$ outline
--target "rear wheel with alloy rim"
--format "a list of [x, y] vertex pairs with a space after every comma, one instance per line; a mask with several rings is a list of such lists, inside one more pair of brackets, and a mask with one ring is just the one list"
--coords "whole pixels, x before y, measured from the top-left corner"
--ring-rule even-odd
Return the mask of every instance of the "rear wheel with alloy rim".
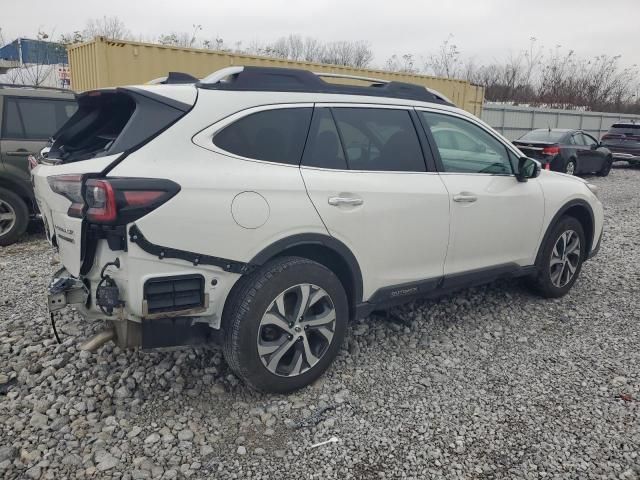
[[266, 265], [256, 272], [240, 280], [240, 284], [235, 287], [225, 307], [223, 322], [223, 347], [226, 360], [234, 371], [250, 386], [260, 391], [287, 392], [298, 389], [312, 382], [326, 370], [337, 354], [345, 334], [348, 315], [347, 298], [340, 280], [326, 267], [307, 259], [296, 257], [283, 257]]
[[582, 226], [578, 220], [572, 217], [567, 216], [561, 218], [546, 240], [542, 248], [537, 265], [537, 273], [532, 280], [535, 288], [545, 297], [554, 298], [563, 296], [569, 291], [577, 279], [582, 267], [582, 263], [586, 255], [586, 244], [584, 232]]
[[565, 168], [565, 173], [569, 175], [575, 175], [576, 168], [576, 164], [574, 160], [569, 160], [566, 165]]
[[29, 211], [26, 204], [22, 198], [13, 192], [4, 188], [0, 188], [0, 246], [5, 246], [14, 243], [27, 229], [29, 218]]

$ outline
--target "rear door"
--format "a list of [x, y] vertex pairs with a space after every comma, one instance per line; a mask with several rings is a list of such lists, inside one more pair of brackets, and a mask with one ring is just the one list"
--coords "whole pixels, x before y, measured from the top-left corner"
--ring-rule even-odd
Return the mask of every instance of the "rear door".
[[584, 136], [581, 132], [577, 132], [572, 135], [573, 144], [574, 142], [577, 158], [577, 168], [576, 173], [588, 173], [596, 170], [595, 165], [594, 153], [588, 144]]
[[28, 162], [27, 157], [32, 154], [36, 154], [46, 145], [49, 138], [72, 116], [76, 109], [76, 103], [72, 100], [68, 100], [26, 97], [22, 96], [6, 96], [4, 100], [2, 130], [0, 150], [3, 164], [7, 172], [26, 186], [29, 185]]
[[596, 172], [600, 171], [603, 167], [607, 155], [599, 146], [599, 142], [594, 138], [587, 134], [583, 132], [582, 134], [583, 140], [589, 150], [590, 154], [590, 172]]
[[[377, 289], [430, 279], [435, 283], [442, 275], [448, 245], [449, 217], [448, 192], [437, 174], [426, 167], [433, 162], [430, 156], [425, 160], [416, 128], [415, 113], [404, 107], [335, 104], [331, 105], [316, 104], [301, 170], [310, 197], [331, 235], [346, 244], [356, 256], [362, 270], [364, 282], [364, 298], [368, 299]], [[423, 285], [387, 293], [391, 296], [415, 294], [418, 288], [429, 288], [430, 282]]]

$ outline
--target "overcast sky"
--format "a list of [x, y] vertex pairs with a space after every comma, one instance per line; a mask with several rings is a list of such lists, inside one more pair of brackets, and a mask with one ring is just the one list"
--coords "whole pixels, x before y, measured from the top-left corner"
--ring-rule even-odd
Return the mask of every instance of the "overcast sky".
[[152, 39], [162, 33], [193, 31], [193, 24], [201, 24], [203, 28], [199, 35], [203, 39], [223, 38], [227, 45], [241, 40], [245, 46], [254, 40], [271, 41], [290, 32], [325, 40], [364, 40], [370, 42], [375, 54], [374, 64], [379, 67], [392, 54], [413, 53], [417, 58], [435, 50], [450, 34], [454, 34], [454, 42], [465, 57], [474, 57], [480, 62], [504, 58], [528, 47], [531, 36], [548, 49], [560, 45], [566, 49], [574, 49], [580, 56], [621, 55], [625, 65], [640, 64], [639, 32], [640, 0], [400, 0], [298, 0], [57, 0], [0, 0], [0, 25], [5, 41], [20, 36], [34, 36], [38, 28], [54, 32], [54, 36], [83, 28], [87, 19], [105, 16], [119, 16], [134, 35]]

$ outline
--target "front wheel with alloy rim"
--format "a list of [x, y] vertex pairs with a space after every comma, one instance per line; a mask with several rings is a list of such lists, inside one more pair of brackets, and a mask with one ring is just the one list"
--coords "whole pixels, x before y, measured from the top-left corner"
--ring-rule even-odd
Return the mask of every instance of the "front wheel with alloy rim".
[[611, 157], [609, 157], [605, 159], [605, 160], [601, 170], [596, 175], [604, 177], [608, 176], [611, 170], [613, 161]]
[[542, 248], [537, 264], [537, 272], [533, 280], [534, 286], [542, 296], [549, 298], [556, 298], [565, 295], [571, 288], [577, 279], [581, 270], [582, 263], [586, 255], [586, 242], [583, 228], [580, 222], [573, 217], [567, 216], [561, 218], [548, 236]]
[[310, 384], [322, 374], [336, 357], [345, 334], [348, 317], [348, 306], [346, 294], [340, 281], [333, 272], [322, 265], [307, 259], [296, 257], [283, 257], [270, 262], [256, 272], [239, 280], [225, 307], [223, 318], [223, 349], [225, 358], [234, 372], [253, 388], [262, 391], [283, 393], [292, 391]]
[[576, 169], [576, 164], [574, 160], [569, 160], [566, 165], [565, 168], [565, 173], [569, 175], [575, 175]]
[[27, 206], [23, 199], [12, 191], [4, 188], [0, 188], [0, 246], [6, 246], [15, 242], [27, 229], [29, 218], [29, 211]]

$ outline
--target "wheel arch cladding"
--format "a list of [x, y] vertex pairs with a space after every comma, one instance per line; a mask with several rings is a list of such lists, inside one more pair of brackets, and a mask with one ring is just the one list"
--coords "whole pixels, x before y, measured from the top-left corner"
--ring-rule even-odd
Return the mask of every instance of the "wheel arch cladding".
[[355, 256], [347, 246], [335, 238], [320, 234], [299, 234], [279, 240], [263, 250], [251, 260], [250, 264], [262, 265], [274, 258], [285, 256], [297, 256], [318, 262], [332, 271], [342, 283], [348, 298], [350, 318], [354, 318], [356, 305], [362, 302], [363, 290], [363, 283], [361, 270]]
[[573, 200], [564, 205], [555, 215], [549, 224], [542, 241], [538, 248], [538, 252], [536, 258], [536, 265], [539, 263], [540, 257], [544, 246], [548, 240], [550, 235], [560, 219], [565, 216], [570, 216], [579, 221], [583, 228], [586, 240], [587, 247], [583, 254], [584, 259], [587, 259], [592, 247], [593, 240], [595, 232], [594, 229], [595, 224], [593, 211], [590, 205], [585, 200]]

